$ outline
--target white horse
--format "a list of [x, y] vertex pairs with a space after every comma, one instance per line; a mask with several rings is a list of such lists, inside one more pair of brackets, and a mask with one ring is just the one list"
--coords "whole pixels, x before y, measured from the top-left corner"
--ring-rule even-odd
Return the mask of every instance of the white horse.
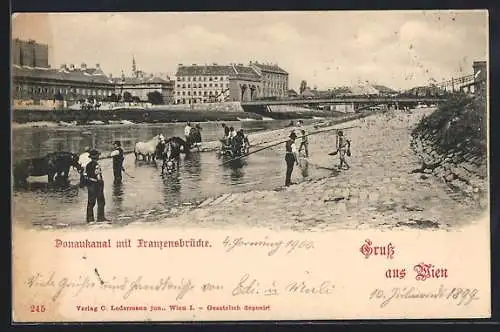
[[138, 160], [138, 159], [139, 154], [142, 158], [142, 160], [153, 161], [155, 161], [156, 148], [160, 140], [160, 135], [156, 135], [150, 140], [146, 142], [137, 142], [135, 145], [134, 152], [136, 160]]

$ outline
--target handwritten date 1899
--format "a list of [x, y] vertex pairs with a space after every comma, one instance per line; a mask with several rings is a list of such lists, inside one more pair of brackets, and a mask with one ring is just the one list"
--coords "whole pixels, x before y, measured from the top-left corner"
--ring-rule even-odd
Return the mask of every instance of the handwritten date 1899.
[[479, 299], [479, 290], [475, 288], [445, 288], [443, 284], [437, 289], [422, 290], [416, 287], [395, 287], [390, 290], [375, 289], [370, 294], [369, 299], [373, 301], [380, 301], [380, 307], [382, 308], [388, 306], [390, 302], [401, 300], [411, 301], [430, 300], [438, 300], [455, 303], [458, 306], [468, 306], [471, 302]]
[[288, 281], [280, 285], [275, 281], [272, 282], [265, 285], [256, 279], [251, 277], [250, 274], [246, 273], [240, 279], [236, 286], [232, 291], [233, 296], [257, 295], [270, 296], [277, 296], [284, 293], [291, 294], [318, 295], [331, 295], [335, 287], [331, 280], [324, 280], [317, 282], [313, 282], [302, 280], [294, 280]]

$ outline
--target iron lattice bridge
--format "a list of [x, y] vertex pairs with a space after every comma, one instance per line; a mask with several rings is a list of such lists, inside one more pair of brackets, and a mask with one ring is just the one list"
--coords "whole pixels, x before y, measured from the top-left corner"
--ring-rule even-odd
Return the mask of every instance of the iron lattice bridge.
[[468, 75], [461, 77], [457, 78], [453, 78], [449, 80], [445, 81], [436, 84], [434, 85], [440, 89], [448, 91], [450, 89], [454, 91], [455, 89], [459, 89], [465, 87], [475, 85], [473, 84], [477, 83], [474, 73], [470, 75]]

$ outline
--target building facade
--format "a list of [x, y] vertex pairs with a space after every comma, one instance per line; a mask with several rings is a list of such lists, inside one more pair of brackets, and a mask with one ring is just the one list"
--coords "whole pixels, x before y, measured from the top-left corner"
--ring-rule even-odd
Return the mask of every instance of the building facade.
[[123, 96], [124, 92], [129, 92], [132, 96], [137, 97], [142, 101], [148, 101], [149, 99], [148, 95], [152, 92], [160, 92], [164, 104], [170, 104], [174, 102], [174, 81], [167, 80], [151, 75], [144, 78], [139, 78], [127, 77], [116, 80], [114, 80], [115, 84], [115, 94]]
[[36, 102], [42, 100], [52, 100], [56, 99], [70, 101], [93, 99], [101, 100], [106, 97], [111, 95], [115, 90], [115, 85], [104, 73], [98, 64], [93, 68], [89, 68], [83, 63], [78, 69], [73, 65], [62, 65], [59, 69], [43, 68], [36, 68], [25, 66], [14, 65], [12, 69], [12, 76], [13, 80], [12, 91], [13, 100], [31, 100]]
[[230, 77], [230, 92], [229, 101], [235, 101], [242, 102], [254, 100], [262, 97], [262, 79], [258, 72], [254, 68], [240, 64], [234, 64], [231, 66], [234, 72]]
[[49, 68], [48, 49], [48, 45], [38, 43], [32, 40], [25, 41], [16, 38], [12, 42], [11, 50], [12, 54], [12, 64], [19, 66], [27, 66], [35, 68]]
[[175, 88], [175, 100], [177, 104], [182, 104], [230, 101], [248, 101], [264, 97], [281, 97], [286, 98], [288, 95], [288, 73], [276, 65], [265, 65], [256, 63], [252, 63], [247, 66], [241, 63], [237, 64], [219, 65], [215, 63], [211, 65], [200, 65], [194, 64], [187, 66], [179, 64], [176, 75]]
[[121, 78], [113, 79], [115, 86], [115, 94], [123, 96], [124, 92], [129, 92], [133, 97], [137, 97], [142, 101], [148, 101], [149, 99], [148, 95], [152, 92], [160, 92], [164, 104], [169, 104], [174, 102], [174, 84], [176, 83], [167, 76], [164, 78], [152, 74], [148, 74], [138, 69], [135, 59], [134, 57], [132, 60], [132, 68], [131, 75], [127, 77], [122, 73]]
[[48, 67], [36, 67], [25, 65], [13, 64], [12, 71], [12, 98], [15, 105], [24, 102], [38, 104], [43, 101], [58, 100], [64, 100], [70, 104], [75, 101], [92, 100], [103, 101], [114, 94], [123, 96], [123, 92], [127, 92], [143, 101], [148, 101], [148, 93], [156, 91], [162, 95], [163, 103], [174, 103], [174, 81], [146, 74], [141, 71], [134, 69], [133, 77], [124, 77], [116, 79], [106, 76], [98, 63], [93, 69], [83, 63], [79, 66], [63, 64], [59, 69], [52, 69]]
[[216, 64], [210, 65], [198, 65], [194, 64], [190, 66], [186, 66], [179, 64], [175, 77], [175, 102], [178, 104], [191, 104], [215, 102], [220, 102], [225, 101], [229, 98], [230, 92], [230, 77], [234, 72], [231, 66], [223, 65], [221, 66]]
[[276, 64], [264, 64], [256, 62], [250, 62], [250, 67], [254, 68], [261, 77], [262, 85], [262, 97], [272, 97], [285, 98], [288, 96], [289, 84], [289, 76], [288, 72], [283, 69]]

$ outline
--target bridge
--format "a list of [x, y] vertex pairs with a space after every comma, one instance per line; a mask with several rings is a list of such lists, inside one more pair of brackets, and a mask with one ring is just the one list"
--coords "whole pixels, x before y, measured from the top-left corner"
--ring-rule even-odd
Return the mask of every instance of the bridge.
[[457, 92], [470, 94], [473, 90], [474, 95], [486, 95], [487, 67], [486, 61], [475, 61], [473, 64], [473, 70], [474, 74], [465, 75], [461, 77], [448, 79], [438, 83], [433, 83], [426, 86], [420, 86], [399, 93], [395, 93], [391, 95], [374, 94], [370, 95], [349, 95], [343, 94], [337, 95], [332, 91], [326, 94], [328, 98], [295, 98], [267, 100], [258, 100], [242, 101], [241, 105], [245, 111], [260, 113], [267, 113], [272, 112], [271, 106], [276, 105], [302, 105], [308, 107], [313, 106], [342, 104], [345, 105], [351, 105], [351, 110], [359, 110], [371, 107], [377, 105], [393, 105], [397, 110], [400, 106], [404, 107], [408, 106], [413, 107], [419, 104], [438, 104], [445, 101], [453, 94]]
[[248, 106], [260, 106], [283, 105], [308, 105], [319, 104], [323, 105], [332, 104], [407, 104], [420, 103], [436, 104], [444, 101], [448, 98], [438, 97], [385, 97], [379, 96], [375, 97], [371, 96], [355, 96], [351, 97], [340, 97], [324, 99], [291, 99], [269, 100], [257, 100], [242, 102], [241, 104], [243, 107]]

